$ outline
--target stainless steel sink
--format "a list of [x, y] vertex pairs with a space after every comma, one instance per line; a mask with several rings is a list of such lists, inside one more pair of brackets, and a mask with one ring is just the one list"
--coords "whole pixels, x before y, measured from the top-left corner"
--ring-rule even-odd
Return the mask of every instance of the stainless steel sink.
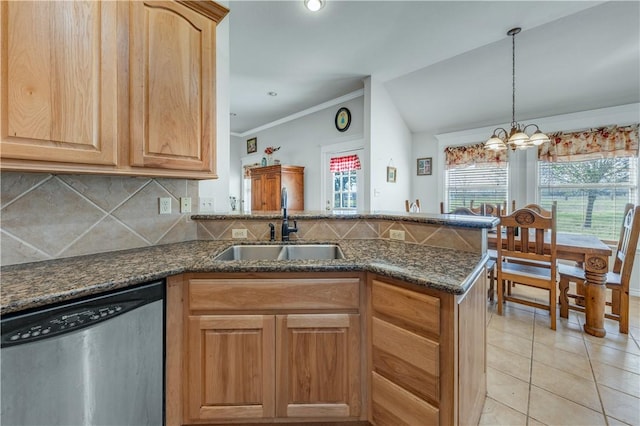
[[338, 245], [332, 244], [306, 244], [302, 245], [235, 245], [228, 248], [213, 258], [216, 260], [227, 261], [238, 260], [319, 260], [344, 259], [344, 254]]
[[282, 250], [282, 246], [276, 245], [235, 245], [226, 249], [214, 258], [214, 260], [224, 260], [228, 261], [235, 260], [276, 260]]
[[316, 245], [291, 245], [283, 246], [282, 251], [277, 260], [319, 260], [344, 259], [344, 255], [339, 246], [330, 244], [318, 244]]

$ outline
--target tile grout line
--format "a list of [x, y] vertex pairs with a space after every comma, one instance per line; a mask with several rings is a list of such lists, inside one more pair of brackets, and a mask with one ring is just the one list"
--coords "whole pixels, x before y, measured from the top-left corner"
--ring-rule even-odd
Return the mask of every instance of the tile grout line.
[[588, 347], [584, 329], [583, 325], [579, 322], [583, 344], [584, 345], [591, 372], [595, 385], [597, 395], [601, 406], [602, 412], [606, 426], [609, 426], [607, 415], [600, 391], [599, 385], [594, 371], [593, 364], [591, 357], [591, 354]]
[[532, 334], [531, 345], [531, 349], [530, 368], [528, 384], [527, 408], [526, 419], [526, 425], [528, 426], [531, 418], [530, 415], [531, 393], [532, 383], [533, 368], [534, 356], [535, 332], [536, 327], [535, 326], [535, 322], [537, 313], [534, 309], [533, 322]]
[[47, 259], [45, 260], [49, 260], [54, 259], [53, 255], [50, 254], [28, 242], [10, 232], [5, 229], [0, 229], [0, 234], [4, 234], [3, 233], [19, 242], [19, 243], [24, 245], [34, 250], [39, 253], [43, 254]]
[[43, 185], [47, 182], [55, 177], [55, 175], [53, 174], [48, 174], [48, 176], [44, 178], [39, 182], [38, 182], [29, 188], [28, 188], [11, 200], [6, 203], [5, 205], [1, 206], [0, 210], [4, 210], [7, 207], [13, 204], [17, 201], [25, 196], [29, 193]]

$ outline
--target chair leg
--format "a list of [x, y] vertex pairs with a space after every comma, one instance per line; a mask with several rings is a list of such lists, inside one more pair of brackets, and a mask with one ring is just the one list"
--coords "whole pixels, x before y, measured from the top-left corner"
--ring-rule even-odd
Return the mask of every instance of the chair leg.
[[564, 318], [568, 318], [568, 313], [569, 309], [568, 304], [568, 298], [567, 294], [569, 289], [569, 281], [568, 277], [561, 275], [559, 283], [559, 289], [560, 317]]
[[555, 282], [551, 284], [550, 290], [549, 301], [550, 313], [551, 329], [555, 331], [556, 327], [557, 305], [556, 306], [557, 299], [556, 288], [556, 284]]
[[629, 334], [629, 294], [627, 289], [619, 291], [620, 306], [619, 329], [620, 333]]
[[503, 279], [502, 281], [500, 274], [498, 274], [497, 279], [497, 294], [498, 300], [497, 313], [500, 315], [504, 314], [503, 313], [504, 295], [504, 286], [505, 284]]
[[495, 275], [495, 269], [491, 269], [489, 272], [489, 281], [488, 298], [491, 303], [493, 303], [495, 299], [494, 300], [494, 295]]
[[611, 313], [619, 316], [621, 312], [621, 291], [616, 289], [612, 289], [611, 309]]

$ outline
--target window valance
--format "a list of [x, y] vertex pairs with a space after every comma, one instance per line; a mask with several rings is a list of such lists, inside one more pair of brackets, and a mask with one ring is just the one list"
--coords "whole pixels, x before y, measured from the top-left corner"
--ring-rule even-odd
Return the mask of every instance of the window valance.
[[638, 156], [638, 124], [621, 127], [611, 126], [572, 132], [562, 132], [550, 134], [551, 143], [541, 145], [538, 149], [538, 157], [540, 161], [553, 162], [581, 161], [602, 158]]
[[506, 151], [495, 151], [485, 149], [483, 143], [473, 145], [450, 147], [445, 148], [445, 160], [446, 168], [450, 169], [474, 165], [477, 167], [489, 167], [502, 166], [506, 165], [507, 159], [507, 155]]
[[359, 159], [358, 155], [346, 155], [348, 156], [334, 157], [330, 159], [330, 172], [334, 173], [348, 171], [357, 170], [361, 170], [361, 163]]

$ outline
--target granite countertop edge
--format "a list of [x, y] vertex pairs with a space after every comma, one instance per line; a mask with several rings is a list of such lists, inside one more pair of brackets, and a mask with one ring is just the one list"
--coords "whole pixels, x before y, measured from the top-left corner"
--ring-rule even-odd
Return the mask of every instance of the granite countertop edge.
[[[389, 212], [352, 212], [348, 211], [339, 212], [289, 211], [288, 218], [292, 220], [320, 220], [324, 219], [359, 220], [392, 220], [397, 221], [469, 228], [490, 229], [495, 227], [499, 221], [498, 217], [486, 216], [478, 216], [443, 214], [417, 213]], [[278, 211], [268, 212], [244, 213], [235, 212], [220, 214], [200, 214], [192, 215], [191, 219], [196, 221], [219, 220], [277, 220], [282, 219], [282, 213]]]
[[[489, 258], [486, 254], [475, 253], [387, 240], [342, 240], [329, 242], [340, 244], [346, 259], [334, 260], [279, 261], [214, 261], [213, 257], [237, 241], [193, 241], [24, 264], [1, 267], [0, 306], [0, 315], [10, 314], [120, 289], [182, 273], [215, 272], [369, 272], [441, 291], [458, 295], [464, 294]], [[269, 242], [252, 241], [245, 243], [264, 244]], [[297, 241], [292, 243], [308, 243], [311, 241]]]

